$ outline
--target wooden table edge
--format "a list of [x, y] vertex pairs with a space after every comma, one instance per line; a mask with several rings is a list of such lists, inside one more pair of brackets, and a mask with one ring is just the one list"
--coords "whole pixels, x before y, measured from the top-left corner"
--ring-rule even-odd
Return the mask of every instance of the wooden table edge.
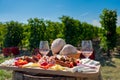
[[100, 66], [101, 65], [97, 66], [97, 71], [95, 72], [89, 73], [91, 72], [87, 73], [83, 72], [85, 73], [82, 72], [74, 72], [74, 73], [67, 71], [60, 71], [50, 70], [38, 69], [34, 68], [36, 69], [30, 68], [26, 68], [12, 67], [14, 66], [10, 67], [4, 66], [0, 66], [0, 69], [9, 70], [17, 71], [26, 72], [31, 72], [37, 74], [41, 73], [42, 74], [58, 75], [63, 76], [78, 77], [92, 77], [99, 76], [100, 72]]

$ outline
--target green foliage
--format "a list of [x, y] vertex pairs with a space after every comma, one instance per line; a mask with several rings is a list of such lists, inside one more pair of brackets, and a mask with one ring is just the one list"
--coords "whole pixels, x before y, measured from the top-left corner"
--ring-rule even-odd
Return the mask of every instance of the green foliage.
[[115, 46], [119, 47], [120, 45], [120, 25], [119, 28], [118, 26], [116, 30], [117, 34], [117, 40], [116, 44], [118, 45]]
[[2, 46], [4, 38], [4, 37], [6, 33], [6, 28], [4, 24], [2, 23], [0, 23], [0, 43]]
[[64, 36], [63, 32], [64, 26], [60, 23], [58, 22], [46, 21], [46, 35], [44, 36], [46, 36], [48, 41], [49, 41], [51, 44], [53, 40], [57, 38], [64, 38]]
[[7, 28], [5, 36], [3, 37], [5, 37], [4, 42], [4, 47], [9, 47], [18, 46], [21, 42], [21, 41], [23, 38], [23, 31], [22, 24], [17, 22], [11, 21], [10, 22], [6, 22], [6, 30]]
[[117, 16], [117, 12], [113, 10], [104, 9], [101, 15], [100, 16], [100, 20], [101, 18], [100, 22], [102, 26], [105, 31], [104, 37], [106, 37], [107, 50], [108, 49], [113, 49], [115, 47], [116, 43], [116, 28]]
[[[72, 44], [72, 45], [77, 46], [82, 42], [80, 41], [85, 40], [90, 39], [90, 40], [94, 39], [99, 38], [100, 35], [101, 37], [102, 30], [103, 29], [96, 26], [94, 26], [85, 22], [80, 22], [79, 20], [72, 18], [68, 16], [63, 16], [61, 17], [60, 18], [61, 22], [55, 22], [48, 20], [44, 21], [43, 19], [33, 18], [28, 19], [28, 24], [21, 24], [17, 22], [12, 21], [5, 24], [0, 23], [0, 42], [1, 44], [4, 40], [4, 43], [6, 47], [13, 46], [19, 45], [21, 47], [30, 48], [31, 50], [39, 47], [39, 42], [42, 40], [48, 40], [50, 44], [51, 44], [53, 40], [57, 38], [61, 38], [65, 39], [68, 44]], [[18, 36], [22, 38], [14, 37], [12, 36], [17, 36]], [[21, 41], [17, 40], [20, 39], [21, 39]], [[20, 30], [19, 28], [23, 28]], [[18, 28], [17, 25], [18, 26], [20, 27]], [[20, 36], [18, 34], [19, 32]], [[105, 40], [104, 37], [103, 40]], [[11, 38], [12, 37], [12, 40]], [[14, 45], [13, 44], [14, 42]]]
[[81, 43], [82, 40], [89, 40], [87, 39], [91, 40], [95, 38], [98, 38], [99, 36], [100, 28], [97, 27], [92, 25], [85, 22], [82, 23], [78, 20], [71, 18], [68, 16], [63, 16], [60, 18], [62, 22], [64, 25], [64, 34], [66, 42], [75, 46], [76, 46]]
[[120, 35], [120, 26], [118, 28], [117, 26], [116, 32], [118, 32], [116, 33]]
[[83, 29], [82, 34], [82, 39], [89, 40], [91, 40], [99, 37], [99, 31], [100, 29], [99, 28], [85, 22], [83, 22], [82, 25]]
[[22, 40], [22, 45], [21, 46], [25, 48], [29, 48], [29, 44], [30, 32], [30, 26], [28, 24], [24, 24], [23, 27], [23, 32], [24, 38]]
[[105, 33], [105, 30], [102, 30], [100, 34], [100, 39], [101, 41], [100, 46], [106, 50], [107, 50], [107, 45], [106, 41], [107, 39], [105, 35], [106, 31]]
[[80, 40], [80, 35], [82, 32], [81, 22], [78, 20], [74, 20], [76, 19], [71, 18], [68, 16], [62, 16], [60, 19], [64, 25], [64, 35], [65, 39], [68, 44], [73, 44], [71, 45], [77, 46], [77, 45]]
[[35, 19], [30, 18], [28, 21], [28, 25], [30, 26], [30, 32], [29, 43], [30, 49], [38, 48], [39, 46], [40, 39], [41, 40], [45, 40], [46, 39], [45, 35], [46, 31], [46, 27], [43, 19], [33, 18]]

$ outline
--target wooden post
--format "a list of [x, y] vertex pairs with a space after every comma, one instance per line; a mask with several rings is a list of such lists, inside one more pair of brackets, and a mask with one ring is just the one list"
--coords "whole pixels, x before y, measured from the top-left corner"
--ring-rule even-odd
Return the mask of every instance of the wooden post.
[[18, 71], [13, 71], [13, 75], [12, 80], [23, 80], [23, 73], [17, 72]]

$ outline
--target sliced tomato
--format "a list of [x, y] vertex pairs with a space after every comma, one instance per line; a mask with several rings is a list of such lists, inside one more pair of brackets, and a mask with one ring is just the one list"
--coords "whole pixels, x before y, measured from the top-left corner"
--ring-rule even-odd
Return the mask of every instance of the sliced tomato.
[[53, 64], [48, 64], [44, 66], [40, 65], [40, 68], [47, 69], [53, 66]]
[[47, 66], [49, 64], [46, 62], [44, 62], [39, 65], [43, 66]]
[[19, 60], [15, 62], [15, 66], [19, 66], [22, 65], [29, 63], [25, 60]]

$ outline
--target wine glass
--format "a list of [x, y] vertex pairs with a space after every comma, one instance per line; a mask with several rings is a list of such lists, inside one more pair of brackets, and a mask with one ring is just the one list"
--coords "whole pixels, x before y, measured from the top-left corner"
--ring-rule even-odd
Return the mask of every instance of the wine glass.
[[83, 40], [82, 43], [81, 47], [82, 45], [82, 53], [86, 58], [90, 58], [88, 57], [91, 56], [93, 52], [93, 49], [91, 40]]
[[49, 45], [48, 41], [40, 41], [39, 50], [42, 55], [45, 56], [47, 55], [50, 49], [49, 50]]

